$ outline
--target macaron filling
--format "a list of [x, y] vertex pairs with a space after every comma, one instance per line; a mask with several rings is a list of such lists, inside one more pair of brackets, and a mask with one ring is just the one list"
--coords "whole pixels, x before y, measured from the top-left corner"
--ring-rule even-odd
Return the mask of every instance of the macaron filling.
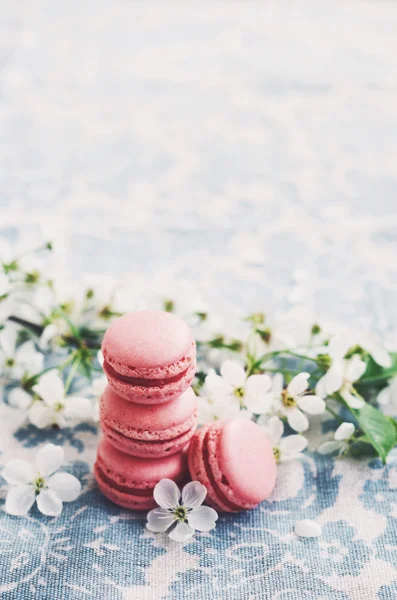
[[[212, 487], [218, 496], [220, 501], [232, 511], [237, 512], [241, 510], [241, 506], [233, 503], [224, 493], [220, 487], [217, 483], [211, 467], [209, 453], [208, 443], [211, 435], [210, 429], [206, 434], [203, 441], [203, 462], [206, 474], [210, 482]], [[225, 480], [222, 482], [226, 485], [229, 483]], [[212, 499], [214, 503], [216, 503], [216, 498]]]
[[144, 387], [148, 388], [155, 387], [161, 387], [169, 384], [178, 382], [184, 379], [187, 375], [190, 369], [190, 364], [186, 369], [175, 376], [161, 379], [150, 379], [131, 377], [118, 373], [106, 360], [103, 365], [104, 371], [110, 376], [122, 382], [127, 383], [133, 386]]
[[119, 431], [110, 428], [113, 434], [115, 434], [122, 439], [123, 439], [141, 444], [150, 446], [154, 444], [164, 444], [165, 442], [170, 443], [175, 443], [179, 440], [187, 436], [187, 434], [193, 434], [196, 428], [196, 427], [192, 426], [191, 428], [184, 431], [176, 436], [172, 437], [168, 437], [163, 439], [155, 439], [149, 440], [141, 438], [137, 438], [125, 435]]
[[95, 468], [98, 475], [104, 482], [112, 488], [114, 488], [121, 492], [137, 496], [145, 497], [150, 498], [153, 494], [154, 484], [153, 487], [144, 489], [140, 488], [136, 488], [118, 483], [117, 483], [105, 473], [101, 467], [96, 462]]

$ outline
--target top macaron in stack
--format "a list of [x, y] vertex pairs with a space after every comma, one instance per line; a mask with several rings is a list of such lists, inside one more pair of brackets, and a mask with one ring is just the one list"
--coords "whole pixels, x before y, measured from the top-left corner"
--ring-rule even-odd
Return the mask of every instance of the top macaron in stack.
[[106, 332], [102, 346], [104, 361], [103, 367], [109, 383], [101, 399], [100, 418], [104, 437], [99, 447], [94, 472], [100, 488], [107, 497], [121, 506], [138, 509], [147, 509], [154, 507], [153, 490], [159, 480], [167, 477], [181, 483], [188, 479], [187, 458], [186, 454], [189, 443], [197, 428], [197, 399], [190, 386], [194, 377], [196, 365], [195, 343], [189, 328], [185, 322], [171, 314], [158, 311], [144, 311], [127, 314], [113, 322]]

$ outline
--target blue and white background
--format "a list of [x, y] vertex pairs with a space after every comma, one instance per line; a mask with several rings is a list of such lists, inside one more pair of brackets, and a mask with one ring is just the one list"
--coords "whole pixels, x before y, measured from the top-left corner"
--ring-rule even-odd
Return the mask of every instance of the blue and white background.
[[[76, 282], [87, 272], [122, 277], [133, 273], [137, 287], [148, 285], [164, 295], [200, 296], [231, 327], [247, 312], [260, 309], [271, 315], [299, 307], [326, 315], [332, 320], [377, 332], [389, 345], [397, 343], [397, 36], [397, 3], [388, 2], [211, 2], [55, 1], [3, 2], [0, 8], [0, 233], [11, 238], [53, 238], [64, 244], [64, 269], [70, 269]], [[66, 505], [60, 518], [48, 519], [33, 510], [28, 518], [10, 517], [0, 510], [0, 596], [8, 600], [104, 598], [114, 600], [303, 600], [387, 600], [397, 598], [397, 462], [382, 467], [379, 461], [337, 461], [310, 453], [305, 461], [283, 465], [274, 497], [249, 513], [221, 516], [217, 528], [183, 547], [144, 530], [144, 515], [123, 511], [100, 496], [90, 474], [98, 438], [95, 426], [39, 433], [32, 427], [20, 426], [11, 410], [0, 403], [0, 465], [17, 456], [32, 460], [38, 446], [47, 441], [64, 445], [69, 469], [83, 481], [83, 492], [78, 501]], [[299, 541], [292, 532], [296, 519], [313, 518], [324, 527], [321, 539]]]

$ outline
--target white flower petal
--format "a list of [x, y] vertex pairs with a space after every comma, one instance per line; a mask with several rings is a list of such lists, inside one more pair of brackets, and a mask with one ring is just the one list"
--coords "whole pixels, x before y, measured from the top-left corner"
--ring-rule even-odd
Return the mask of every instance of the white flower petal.
[[233, 392], [233, 386], [227, 381], [220, 376], [216, 374], [212, 368], [206, 377], [202, 392], [204, 396], [205, 395], [215, 399], [215, 400], [221, 397], [229, 395]]
[[38, 508], [42, 514], [49, 516], [57, 516], [61, 514], [63, 506], [62, 501], [56, 492], [52, 490], [48, 489], [43, 489], [39, 494], [36, 499]]
[[352, 394], [349, 390], [345, 388], [340, 390], [340, 394], [345, 401], [351, 408], [356, 409], [360, 409], [365, 405], [365, 401]]
[[174, 541], [181, 543], [189, 541], [193, 536], [195, 530], [190, 527], [187, 523], [178, 522], [175, 528], [170, 531], [169, 536]]
[[246, 395], [252, 395], [254, 396], [258, 395], [263, 396], [269, 392], [272, 386], [272, 380], [268, 375], [264, 374], [256, 374], [251, 376], [246, 380], [245, 387], [245, 391]]
[[18, 516], [27, 514], [30, 509], [34, 503], [35, 497], [34, 488], [30, 485], [24, 485], [11, 488], [7, 494], [5, 505], [5, 511], [12, 515]]
[[352, 345], [352, 343], [345, 331], [344, 333], [338, 334], [331, 339], [329, 344], [327, 348], [329, 356], [335, 361], [341, 361], [344, 357], [349, 349]]
[[189, 525], [194, 529], [201, 531], [210, 531], [215, 527], [215, 523], [218, 518], [217, 512], [213, 509], [207, 506], [201, 506], [194, 509], [192, 512], [188, 513], [187, 518]]
[[45, 477], [52, 475], [56, 471], [57, 471], [62, 464], [64, 460], [64, 451], [62, 447], [50, 443], [45, 445], [37, 452], [35, 462], [36, 467], [40, 474]]
[[300, 453], [307, 447], [308, 441], [304, 436], [300, 435], [289, 435], [289, 436], [282, 438], [280, 442], [280, 446], [281, 460], [285, 460], [285, 456], [289, 457], [293, 457]]
[[54, 413], [52, 409], [47, 406], [41, 401], [35, 401], [30, 408], [28, 414], [29, 421], [35, 426], [40, 429], [48, 427], [54, 423]]
[[35, 346], [33, 341], [29, 340], [20, 346], [17, 351], [15, 357], [17, 363], [26, 371], [30, 373], [36, 373], [41, 371], [44, 365], [44, 355], [36, 350]]
[[323, 443], [319, 446], [318, 451], [319, 453], [324, 455], [331, 454], [335, 452], [340, 450], [342, 446], [342, 443], [334, 440], [330, 441], [327, 441]]
[[161, 508], [157, 508], [150, 511], [147, 515], [147, 522], [146, 526], [148, 530], [158, 533], [163, 533], [174, 523], [175, 519], [172, 513], [170, 513], [167, 509]]
[[392, 360], [389, 352], [385, 349], [379, 346], [372, 346], [368, 349], [374, 361], [380, 366], [384, 368], [390, 368], [392, 365]]
[[365, 362], [361, 360], [358, 355], [354, 355], [351, 359], [345, 362], [345, 379], [351, 382], [355, 382], [363, 375], [366, 370], [367, 366]]
[[246, 378], [246, 374], [244, 368], [239, 362], [231, 360], [226, 360], [222, 365], [220, 369], [221, 376], [229, 383], [235, 388], [244, 387], [245, 382]]
[[303, 393], [308, 387], [308, 380], [311, 374], [303, 372], [294, 377], [288, 385], [287, 389], [290, 396], [295, 397], [298, 395]]
[[249, 394], [244, 397], [244, 401], [245, 405], [249, 411], [255, 414], [268, 414], [272, 412], [274, 401], [272, 394], [258, 395], [253, 395]]
[[322, 414], [325, 410], [325, 402], [319, 396], [313, 395], [306, 395], [299, 398], [297, 402], [300, 409], [303, 410], [309, 414], [313, 415], [317, 415]]
[[339, 441], [348, 439], [352, 436], [355, 430], [355, 427], [353, 423], [347, 422], [343, 422], [337, 429], [335, 432], [334, 436], [335, 440]]
[[278, 416], [273, 416], [268, 419], [267, 423], [266, 428], [270, 443], [273, 447], [278, 445], [284, 431], [284, 426], [283, 422]]
[[102, 351], [103, 350], [99, 350], [97, 354], [97, 359], [100, 366], [102, 367], [104, 362], [104, 357]]
[[32, 465], [26, 461], [21, 459], [13, 459], [7, 463], [4, 469], [1, 474], [4, 479], [10, 484], [15, 485], [20, 485], [30, 483], [32, 482], [35, 476], [35, 471]]
[[39, 340], [38, 344], [41, 349], [44, 350], [48, 349], [50, 343], [58, 334], [58, 330], [57, 326], [53, 323], [48, 325], [44, 328], [44, 329], [39, 339]]
[[64, 403], [64, 416], [67, 420], [74, 421], [78, 421], [87, 420], [91, 417], [92, 413], [92, 404], [90, 400], [86, 398], [82, 398], [74, 396], [70, 396], [65, 398]]
[[80, 493], [81, 489], [81, 485], [79, 480], [73, 475], [68, 473], [63, 472], [61, 473], [56, 473], [48, 480], [47, 484], [50, 489], [56, 492], [60, 499], [64, 502], [70, 502], [76, 500]]
[[326, 374], [322, 377], [322, 385], [324, 386], [325, 394], [326, 396], [331, 395], [340, 389], [342, 385], [343, 381], [342, 368], [342, 364], [338, 363], [334, 363], [331, 367]]
[[324, 378], [325, 380], [325, 376], [324, 376], [320, 378], [316, 385], [315, 389], [316, 395], [317, 395], [322, 398], [324, 398], [328, 395], [327, 392], [325, 383]]
[[283, 390], [284, 384], [284, 379], [282, 374], [281, 373], [277, 373], [273, 376], [272, 381], [272, 386], [271, 391], [273, 396], [276, 398], [280, 397]]
[[196, 508], [202, 504], [206, 496], [207, 492], [206, 487], [197, 481], [192, 481], [185, 485], [182, 491], [182, 505], [188, 508]]
[[62, 380], [56, 370], [53, 370], [46, 373], [41, 376], [38, 384], [33, 387], [33, 391], [42, 398], [47, 405], [51, 407], [58, 403], [63, 403], [64, 397], [64, 385]]
[[314, 521], [307, 519], [306, 519], [295, 522], [295, 533], [300, 537], [308, 537], [306, 538], [320, 537], [322, 533], [322, 529], [320, 525]]
[[302, 432], [307, 430], [309, 426], [309, 421], [305, 414], [297, 408], [293, 408], [288, 410], [286, 414], [288, 422], [291, 428], [298, 432]]
[[180, 495], [180, 491], [178, 487], [174, 481], [165, 478], [158, 482], [155, 487], [153, 493], [154, 499], [159, 506], [166, 509], [169, 508], [175, 508], [179, 503]]
[[257, 425], [258, 425], [266, 430], [267, 430], [268, 426], [268, 423], [271, 417], [268, 416], [270, 415], [261, 415], [256, 421]]
[[0, 345], [4, 352], [7, 357], [13, 357], [15, 353], [16, 341], [17, 339], [18, 329], [15, 325], [11, 324], [7, 324], [0, 332]]
[[22, 410], [26, 410], [32, 403], [33, 399], [31, 395], [27, 392], [21, 388], [13, 388], [8, 395], [8, 403], [15, 408], [21, 409]]
[[391, 401], [391, 390], [390, 385], [386, 387], [380, 391], [376, 398], [377, 402], [380, 406], [387, 406]]

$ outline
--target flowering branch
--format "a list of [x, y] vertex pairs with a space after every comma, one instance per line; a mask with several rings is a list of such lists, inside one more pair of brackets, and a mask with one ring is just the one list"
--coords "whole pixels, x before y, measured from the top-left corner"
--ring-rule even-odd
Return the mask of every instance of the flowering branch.
[[[188, 316], [184, 310], [179, 313], [190, 321], [196, 335], [199, 361], [194, 388], [199, 398], [199, 418], [201, 423], [220, 418], [250, 418], [265, 428], [273, 445], [276, 458], [281, 462], [298, 457], [307, 445], [306, 435], [315, 416], [330, 414], [338, 425], [334, 439], [323, 443], [321, 452], [332, 451], [342, 456], [362, 453], [370, 447], [384, 462], [397, 441], [397, 421], [384, 413], [397, 411], [397, 352], [389, 353], [365, 334], [346, 331], [336, 335], [325, 330], [318, 322], [272, 323], [264, 313], [255, 313], [244, 318], [246, 334], [242, 337], [220, 333], [209, 312], [195, 308]], [[5, 390], [6, 403], [25, 411], [28, 420], [37, 427], [55, 427], [72, 426], [78, 422], [98, 419], [98, 401], [106, 382], [101, 370], [99, 349], [104, 332], [111, 320], [134, 308], [131, 304], [132, 291], [105, 277], [85, 281], [75, 288], [59, 276], [57, 264], [50, 261], [56, 254], [50, 241], [31, 252], [13, 252], [4, 240], [0, 240], [0, 381]], [[163, 309], [178, 312], [178, 303], [168, 299], [163, 301]]]

